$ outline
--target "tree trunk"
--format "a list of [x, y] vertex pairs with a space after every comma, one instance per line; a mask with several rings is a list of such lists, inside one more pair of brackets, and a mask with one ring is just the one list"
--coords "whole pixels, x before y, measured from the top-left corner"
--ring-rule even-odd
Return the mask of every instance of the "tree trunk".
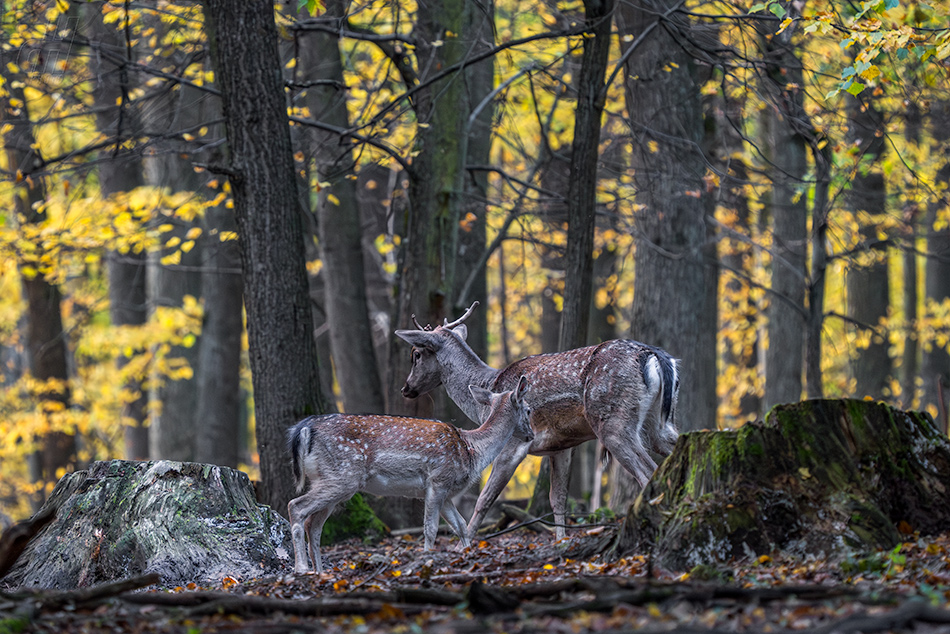
[[[679, 359], [680, 386], [677, 422], [681, 429], [715, 428], [716, 421], [716, 287], [705, 218], [707, 207], [704, 197], [705, 160], [700, 149], [704, 138], [703, 106], [692, 57], [678, 43], [689, 38], [689, 18], [677, 12], [677, 3], [666, 0], [654, 0], [640, 5], [620, 4], [620, 38], [629, 33], [636, 39], [622, 44], [625, 55], [633, 45], [626, 67], [625, 98], [634, 140], [632, 159], [639, 211], [634, 219], [640, 235], [636, 248], [632, 338], [660, 347]], [[610, 480], [610, 507], [621, 511], [639, 491], [631, 475], [614, 463]]]
[[[463, 138], [468, 116], [464, 79], [461, 73], [454, 73], [415, 91], [413, 109], [420, 126], [416, 134], [408, 186], [409, 207], [399, 269], [396, 328], [407, 327], [413, 314], [421, 324], [438, 324], [451, 314], [455, 277], [465, 151]], [[460, 61], [468, 54], [466, 19], [470, 12], [479, 8], [464, 0], [447, 0], [419, 5], [413, 34], [420, 73], [419, 82], [426, 82], [431, 76]], [[390, 408], [395, 413], [430, 416], [448, 421], [447, 398], [442, 390], [432, 393], [432, 400], [424, 398], [407, 401], [399, 392], [409, 371], [409, 357], [401, 348], [401, 342], [393, 337], [389, 371]], [[432, 402], [432, 412], [426, 411], [428, 404]]]
[[879, 239], [879, 223], [883, 219], [887, 206], [884, 176], [877, 164], [885, 149], [884, 138], [886, 132], [881, 115], [871, 103], [851, 99], [849, 105], [849, 141], [857, 146], [861, 162], [852, 178], [852, 185], [847, 198], [851, 210], [862, 227], [859, 246], [864, 246], [864, 253], [848, 266], [847, 285], [849, 314], [859, 328], [872, 331], [867, 348], [859, 349], [851, 362], [852, 373], [856, 381], [854, 396], [883, 400], [892, 369], [888, 349], [890, 344], [882, 322], [887, 316], [889, 303], [889, 275], [886, 249]]
[[[950, 227], [938, 225], [937, 221], [950, 202], [945, 190], [943, 195], [928, 206], [924, 226], [927, 236], [927, 258], [925, 268], [925, 302], [938, 304], [950, 300]], [[947, 430], [947, 410], [950, 385], [950, 355], [945, 345], [941, 346], [935, 341], [928, 346], [923, 346], [921, 369], [923, 384], [922, 406], [935, 415], [943, 429]], [[950, 142], [950, 101], [934, 101], [931, 106], [931, 132], [935, 143], [939, 146]], [[950, 182], [950, 160], [938, 170], [935, 182], [945, 184]]]
[[568, 218], [567, 245], [565, 259], [565, 287], [558, 347], [561, 351], [586, 346], [593, 285], [593, 246], [596, 212], [597, 171], [602, 117], [606, 94], [604, 83], [611, 40], [612, 15], [615, 0], [584, 0], [585, 23], [589, 33], [584, 40], [573, 135], [569, 185], [567, 202]]
[[[127, 65], [133, 63], [132, 54], [116, 29], [125, 27], [124, 23], [105, 25], [100, 6], [86, 5], [84, 13], [90, 31], [89, 38], [116, 51], [125, 51], [124, 61], [121, 65], [98, 55], [92, 55], [97, 66], [93, 73], [96, 80], [92, 96], [97, 110], [96, 123], [100, 134], [115, 139], [115, 147], [100, 152], [99, 173], [100, 192], [104, 198], [117, 193], [132, 191], [144, 184], [142, 159], [139, 151], [125, 148], [122, 141], [135, 138], [142, 133], [139, 113], [128, 106], [131, 83]], [[146, 251], [127, 249], [123, 251], [109, 251], [106, 255], [109, 284], [110, 316], [115, 326], [140, 326], [146, 323], [148, 316], [146, 278]], [[124, 422], [125, 456], [130, 459], [140, 460], [149, 458], [149, 432], [146, 423], [148, 398], [141, 380], [131, 379], [122, 387], [137, 398], [122, 404], [121, 416]], [[116, 360], [120, 368], [127, 364], [129, 357], [123, 356]]]
[[202, 287], [204, 291], [204, 309], [202, 333], [199, 343], [197, 384], [198, 400], [195, 460], [200, 462], [237, 468], [241, 452], [241, 425], [242, 395], [240, 385], [240, 376], [243, 324], [243, 284], [240, 247], [236, 239], [221, 239], [238, 230], [233, 210], [222, 205], [206, 209], [204, 217]]
[[[459, 232], [459, 247], [456, 267], [460, 274], [456, 275], [453, 297], [455, 301], [455, 315], [461, 315], [475, 299], [487, 308], [475, 312], [466, 321], [468, 332], [467, 343], [483, 360], [488, 356], [488, 325], [486, 266], [479, 265], [486, 249], [486, 206], [484, 201], [488, 199], [488, 174], [485, 170], [471, 171], [468, 166], [483, 166], [491, 164], [491, 150], [493, 138], [493, 126], [496, 100], [492, 99], [490, 103], [482, 103], [494, 88], [495, 72], [494, 56], [462, 69], [466, 102], [465, 114], [468, 118], [466, 123], [465, 166], [460, 176], [463, 195], [460, 212], [464, 221]], [[481, 54], [494, 47], [494, 0], [487, 0], [477, 4], [466, 3], [465, 33], [471, 56]], [[474, 279], [465, 297], [461, 296], [465, 285], [473, 275]]]
[[[335, 134], [314, 128], [310, 131], [311, 149], [309, 153], [314, 161], [318, 180], [323, 183], [316, 203], [320, 248], [325, 278], [325, 304], [329, 328], [330, 349], [344, 408], [348, 413], [383, 413], [385, 409], [382, 386], [374, 348], [367, 301], [361, 224], [353, 166], [354, 162], [351, 143]], [[298, 35], [299, 59], [296, 67], [298, 82], [316, 84], [307, 88], [304, 100], [313, 118], [340, 129], [350, 128], [338, 35], [319, 31], [303, 31]], [[328, 0], [322, 20], [345, 21], [349, 0]]]
[[[59, 288], [45, 279], [42, 270], [42, 253], [37, 253], [34, 260], [20, 262], [23, 292], [27, 307], [26, 335], [29, 372], [40, 385], [36, 394], [30, 396], [37, 400], [39, 413], [49, 424], [50, 431], [41, 438], [41, 448], [32, 458], [32, 476], [35, 481], [55, 482], [60, 475], [56, 472], [75, 463], [75, 437], [72, 430], [65, 429], [52, 418], [68, 407], [70, 400], [66, 343], [61, 314], [61, 297]], [[46, 218], [42, 205], [46, 200], [43, 174], [36, 172], [42, 161], [35, 148], [35, 138], [23, 86], [11, 69], [20, 61], [17, 57], [18, 49], [13, 48], [0, 55], [0, 75], [4, 80], [6, 95], [0, 102], [0, 120], [4, 125], [3, 139], [5, 147], [7, 169], [15, 175], [13, 216], [25, 224], [42, 224]], [[0, 42], [4, 47], [8, 44], [0, 37]]]
[[828, 257], [827, 252], [827, 221], [829, 210], [829, 195], [832, 159], [831, 151], [815, 133], [809, 139], [815, 163], [816, 182], [812, 212], [812, 235], [811, 272], [808, 289], [809, 304], [807, 316], [805, 361], [807, 398], [822, 398], [824, 394], [821, 365], [822, 345], [822, 329], [824, 317], [824, 300]]
[[718, 103], [716, 129], [718, 137], [717, 157], [721, 172], [721, 204], [735, 213], [735, 231], [747, 231], [749, 240], [725, 238], [726, 247], [721, 254], [722, 274], [726, 276], [723, 299], [722, 364], [721, 374], [725, 382], [741, 388], [722, 404], [722, 416], [732, 422], [749, 422], [761, 415], [761, 399], [758, 391], [759, 359], [758, 325], [761, 307], [752, 294], [748, 283], [752, 278], [755, 261], [755, 249], [752, 239], [753, 215], [745, 189], [750, 171], [741, 156], [744, 141], [738, 129], [744, 116], [741, 103], [726, 94], [716, 96]]
[[807, 196], [803, 195], [807, 165], [805, 128], [807, 120], [803, 105], [802, 66], [791, 45], [791, 28], [780, 34], [772, 31], [763, 38], [766, 60], [765, 73], [760, 79], [769, 104], [765, 119], [767, 146], [773, 150], [769, 156], [773, 188], [771, 204], [766, 211], [771, 215], [772, 235], [771, 291], [767, 310], [769, 343], [766, 351], [765, 410], [778, 403], [798, 401], [802, 394], [804, 335], [806, 331], [805, 292], [807, 236]]
[[[190, 143], [182, 139], [182, 131], [197, 129], [211, 119], [211, 113], [218, 108], [211, 105], [209, 94], [196, 87], [182, 84], [153, 100], [143, 110], [143, 120], [151, 135], [161, 137], [144, 161], [146, 184], [172, 192], [194, 192], [196, 197], [206, 193], [206, 177], [195, 172], [190, 153], [192, 149]], [[173, 345], [167, 357], [184, 359], [192, 371], [190, 378], [164, 379], [154, 391], [153, 397], [161, 406], [150, 413], [149, 441], [152, 458], [189, 461], [195, 459], [197, 431], [199, 424], [196, 415], [199, 405], [198, 382], [199, 336], [193, 345]], [[204, 261], [199, 240], [190, 251], [182, 251], [179, 245], [191, 239], [188, 232], [201, 227], [199, 220], [171, 214], [154, 219], [156, 225], [172, 225], [172, 230], [161, 234], [161, 239], [167, 242], [174, 240], [179, 244], [161, 248], [149, 255], [147, 285], [150, 309], [183, 307], [185, 296], [201, 299], [203, 293], [201, 269]], [[160, 37], [167, 34], [167, 27], [155, 14], [148, 17]], [[191, 54], [177, 50], [172, 57], [175, 64], [183, 67]], [[162, 262], [166, 256], [175, 257], [176, 261]]]
[[215, 73], [221, 92], [230, 156], [227, 172], [231, 183], [242, 251], [250, 362], [254, 387], [257, 441], [262, 479], [259, 497], [283, 514], [291, 496], [292, 476], [285, 449], [286, 429], [302, 417], [327, 410], [320, 389], [304, 256], [304, 237], [284, 94], [272, 3], [265, 0], [247, 0], [236, 4], [227, 0], [204, 0]]
[[[919, 217], [919, 208], [914, 198], [916, 185], [907, 184], [910, 191], [906, 193], [906, 201], [903, 212], [904, 232], [903, 259], [903, 283], [902, 292], [904, 316], [904, 346], [902, 357], [900, 378], [901, 390], [901, 406], [905, 409], [915, 408], [917, 403], [918, 361], [919, 348], [917, 322], [918, 314], [917, 236]], [[905, 141], [915, 150], [920, 146], [921, 114], [918, 104], [913, 99], [906, 105], [905, 120]]]
[[643, 208], [635, 217], [640, 234], [635, 257], [636, 267], [632, 337], [648, 344], [659, 346], [680, 360], [681, 387], [679, 392], [678, 423], [682, 429], [714, 428], [716, 423], [716, 333], [715, 284], [710, 277], [712, 262], [707, 244], [704, 193], [705, 160], [699, 149], [704, 137], [703, 107], [692, 58], [677, 42], [689, 36], [690, 25], [686, 17], [673, 10], [677, 3], [664, 0], [639, 5], [621, 4], [622, 35], [643, 33], [658, 21], [662, 22], [624, 47], [639, 46], [628, 59], [625, 101], [635, 137], [632, 159], [638, 202]]

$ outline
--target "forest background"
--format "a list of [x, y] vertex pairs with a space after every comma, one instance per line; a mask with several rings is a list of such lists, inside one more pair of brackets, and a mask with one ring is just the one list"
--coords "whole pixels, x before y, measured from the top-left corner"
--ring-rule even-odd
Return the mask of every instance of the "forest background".
[[[946, 429], [950, 355], [950, 92], [948, 15], [924, 2], [744, 2], [740, 0], [514, 0], [239, 2], [8, 0], [3, 4], [0, 196], [0, 511], [13, 520], [29, 515], [64, 472], [100, 458], [193, 460], [240, 467], [261, 478], [260, 496], [283, 513], [291, 492], [282, 430], [305, 414], [335, 410], [430, 416], [471, 426], [442, 393], [408, 402], [398, 393], [409, 367], [409, 347], [391, 336], [394, 329], [455, 319], [476, 299], [482, 304], [467, 321], [472, 348], [496, 368], [525, 356], [625, 336], [664, 348], [682, 361], [678, 422], [683, 430], [732, 428], [762, 416], [772, 405], [808, 397], [863, 396], [929, 412]], [[622, 469], [602, 475], [594, 442], [576, 451], [571, 496], [621, 509], [636, 490]], [[528, 493], [540, 466], [533, 458], [516, 475], [516, 494]]]

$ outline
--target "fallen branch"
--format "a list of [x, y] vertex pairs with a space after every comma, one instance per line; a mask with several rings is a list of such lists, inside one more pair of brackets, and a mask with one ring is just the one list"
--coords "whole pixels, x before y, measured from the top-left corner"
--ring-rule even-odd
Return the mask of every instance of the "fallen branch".
[[910, 628], [916, 623], [922, 623], [942, 625], [950, 623], [950, 610], [938, 608], [929, 604], [926, 600], [918, 598], [912, 598], [888, 613], [869, 615], [865, 613], [852, 615], [844, 618], [820, 628], [813, 630], [813, 634], [831, 634], [832, 632], [844, 634], [855, 632], [860, 632], [864, 634]]

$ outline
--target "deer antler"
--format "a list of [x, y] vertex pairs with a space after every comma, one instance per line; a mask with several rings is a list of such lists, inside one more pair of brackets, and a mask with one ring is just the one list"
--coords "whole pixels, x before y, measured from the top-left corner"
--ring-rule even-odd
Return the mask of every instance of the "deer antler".
[[480, 303], [476, 300], [472, 304], [461, 317], [454, 321], [449, 324], [446, 319], [443, 328], [450, 329], [456, 327], [462, 323], [471, 315], [474, 310]]
[[416, 319], [416, 318], [415, 314], [411, 314], [411, 319], [415, 326], [416, 326], [418, 330], [423, 331], [430, 331], [432, 330], [431, 326], [422, 327]]

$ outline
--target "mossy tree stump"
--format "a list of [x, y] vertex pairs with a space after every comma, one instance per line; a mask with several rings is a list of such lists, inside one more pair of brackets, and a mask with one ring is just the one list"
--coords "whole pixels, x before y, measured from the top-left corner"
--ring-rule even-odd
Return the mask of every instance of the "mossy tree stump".
[[855, 551], [892, 547], [901, 541], [901, 533], [937, 533], [950, 527], [950, 443], [925, 413], [900, 411], [880, 403], [854, 400], [814, 400], [772, 408], [764, 422], [750, 423], [735, 431], [685, 433], [628, 513], [618, 545], [618, 552], [652, 553], [655, 561], [670, 570], [688, 570], [699, 564], [711, 564], [778, 551], [832, 555]]
[[57, 508], [56, 518], [31, 541], [3, 583], [8, 586], [71, 589], [142, 574], [159, 573], [162, 585], [219, 584], [227, 576], [241, 580], [290, 572], [293, 568], [293, 553], [288, 522], [266, 506], [257, 503], [252, 485], [245, 473], [233, 469], [204, 464], [166, 461], [138, 462], [115, 460], [93, 463], [88, 469], [68, 474], [59, 481], [43, 509]]

